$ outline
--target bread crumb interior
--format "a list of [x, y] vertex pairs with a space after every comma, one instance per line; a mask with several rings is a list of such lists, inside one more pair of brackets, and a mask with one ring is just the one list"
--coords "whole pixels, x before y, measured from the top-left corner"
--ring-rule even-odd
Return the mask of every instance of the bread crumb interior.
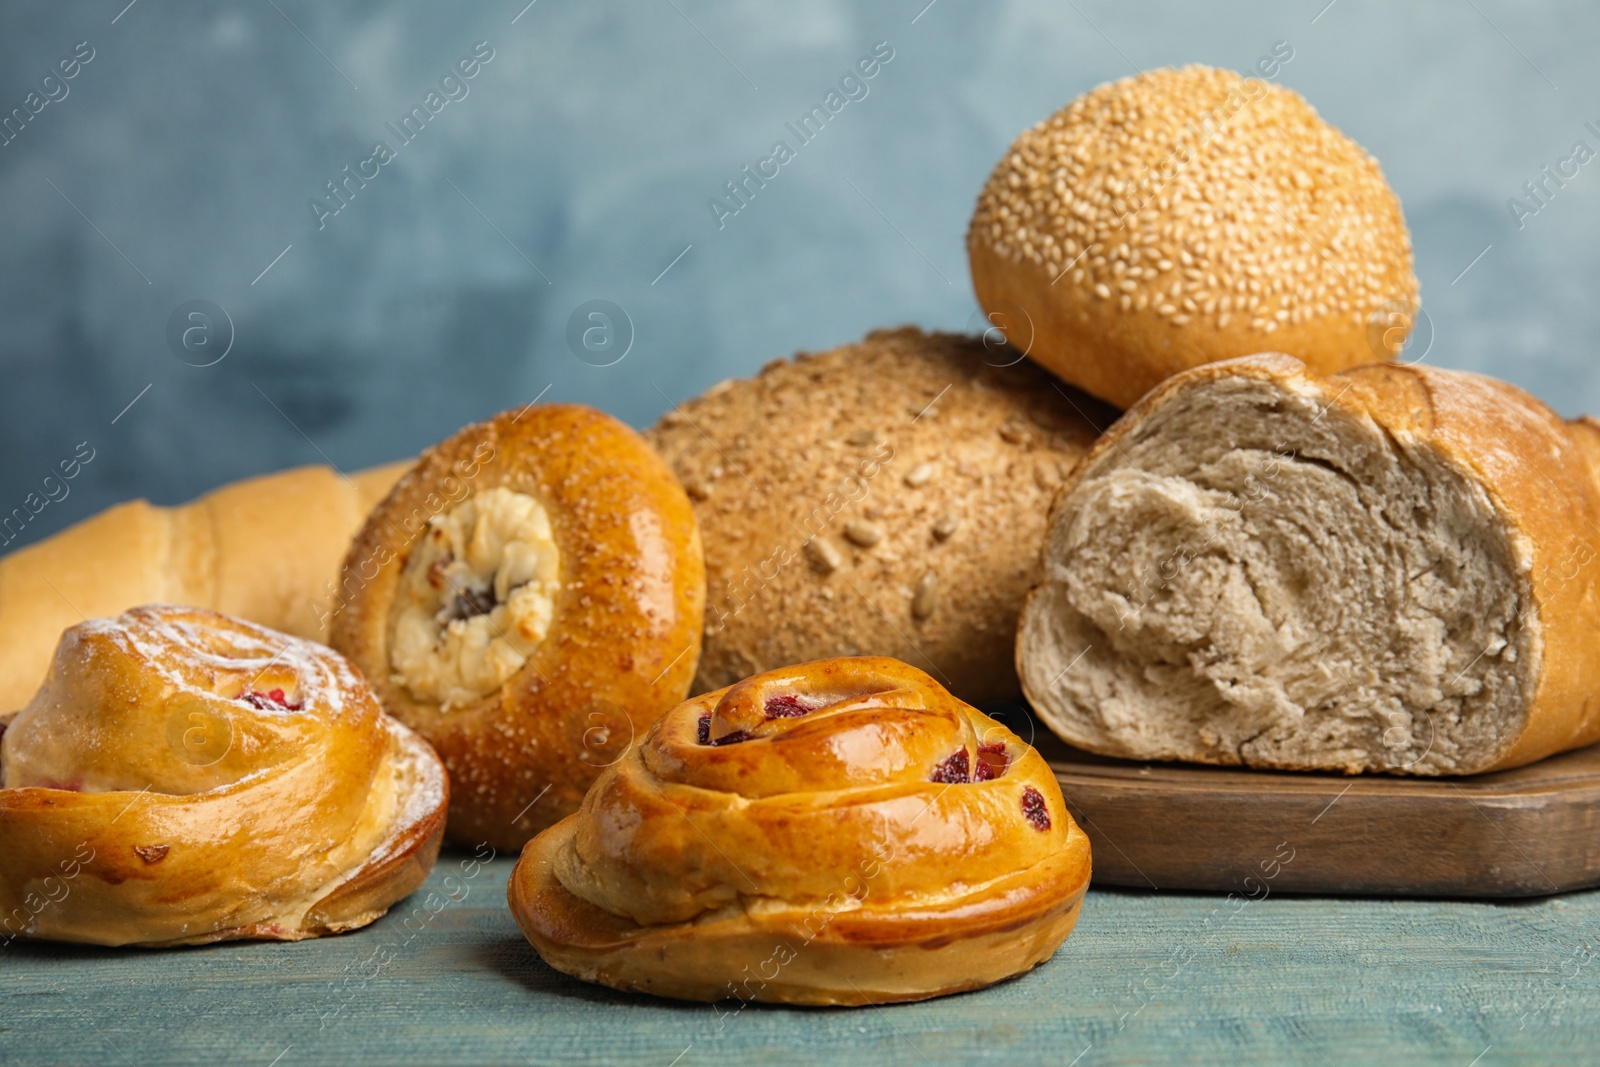
[[1240, 377], [1171, 397], [1101, 458], [1060, 506], [1046, 554], [1046, 581], [1025, 612], [1022, 660], [1028, 697], [1069, 740], [1125, 757], [1438, 774], [1469, 772], [1515, 737], [1525, 716], [1539, 651], [1538, 626], [1510, 531], [1481, 486], [1446, 463], [1426, 442], [1390, 435], [1368, 420], [1278, 384]]

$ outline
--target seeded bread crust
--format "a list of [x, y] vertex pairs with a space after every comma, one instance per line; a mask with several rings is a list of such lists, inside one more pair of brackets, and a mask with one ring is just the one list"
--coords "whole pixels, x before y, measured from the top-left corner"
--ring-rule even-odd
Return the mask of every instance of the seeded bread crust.
[[669, 412], [646, 435], [684, 482], [702, 529], [708, 580], [705, 641], [693, 692], [706, 692], [775, 667], [836, 656], [896, 656], [927, 670], [965, 701], [1013, 699], [1019, 692], [1011, 652], [1020, 600], [1035, 579], [1048, 506], [1058, 486], [1115, 412], [1054, 380], [1010, 349], [987, 347], [976, 338], [903, 329], [873, 332], [863, 342], [768, 364], [756, 378], [721, 383]]
[[1324, 374], [1398, 354], [1419, 308], [1410, 239], [1399, 204], [1375, 159], [1290, 90], [1211, 67], [1158, 70], [1099, 86], [1018, 137], [979, 195], [967, 237], [971, 272], [979, 302], [1015, 344], [1066, 381], [1126, 408], [1164, 378], [1202, 363], [1264, 351], [1284, 351]]

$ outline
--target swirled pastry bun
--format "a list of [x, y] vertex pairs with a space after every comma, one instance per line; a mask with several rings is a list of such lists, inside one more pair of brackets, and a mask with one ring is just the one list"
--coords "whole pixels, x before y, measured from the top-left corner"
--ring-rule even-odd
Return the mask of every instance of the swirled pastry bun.
[[77, 625], [63, 634], [44, 687], [5, 727], [0, 757], [0, 935], [110, 945], [179, 945], [238, 939], [295, 940], [363, 927], [422, 884], [438, 854], [448, 793], [444, 767], [424, 740], [383, 713], [366, 685], [345, 660], [325, 647], [201, 609], [155, 606]]
[[704, 597], [704, 566], [696, 520], [684, 491], [667, 466], [635, 432], [609, 415], [577, 405], [544, 405], [509, 412], [465, 429], [426, 452], [369, 517], [346, 557], [343, 583], [349, 595], [332, 622], [331, 643], [363, 671], [385, 708], [433, 742], [450, 771], [453, 797], [447, 833], [456, 842], [510, 849], [576, 808], [590, 782], [686, 693], [699, 658]]
[[1021, 973], [1049, 958], [1074, 927], [1090, 874], [1089, 842], [1069, 816], [1050, 768], [1036, 752], [995, 721], [952, 697], [923, 672], [885, 657], [824, 660], [763, 674], [682, 704], [663, 717], [639, 745], [600, 777], [579, 811], [527, 844], [507, 888], [511, 907], [526, 936], [550, 965], [576, 977], [621, 989], [684, 999], [844, 1005], [919, 999], [981, 987]]

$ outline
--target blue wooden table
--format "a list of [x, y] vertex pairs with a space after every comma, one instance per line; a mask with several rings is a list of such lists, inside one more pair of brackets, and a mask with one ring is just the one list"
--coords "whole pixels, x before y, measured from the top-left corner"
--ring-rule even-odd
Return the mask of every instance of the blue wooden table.
[[1077, 929], [1053, 961], [1027, 976], [989, 990], [915, 1005], [824, 1010], [691, 1005], [626, 995], [573, 981], [545, 967], [517, 931], [503, 900], [510, 860], [497, 860], [465, 879], [459, 854], [447, 851], [427, 886], [374, 926], [350, 935], [295, 944], [235, 944], [162, 952], [116, 951], [14, 943], [0, 950], [0, 1064], [276, 1064], [648, 1064], [664, 1067], [716, 1064], [1129, 1064], [1430, 1063], [1470, 1067], [1600, 1061], [1600, 962], [1591, 962], [1600, 929], [1600, 892], [1512, 904], [1203, 895], [1091, 890]]

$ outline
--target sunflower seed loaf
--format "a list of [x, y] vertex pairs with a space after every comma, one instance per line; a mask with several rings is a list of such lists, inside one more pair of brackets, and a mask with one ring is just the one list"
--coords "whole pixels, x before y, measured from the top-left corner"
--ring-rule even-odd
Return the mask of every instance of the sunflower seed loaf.
[[1048, 510], [1058, 487], [1115, 411], [1060, 383], [1012, 350], [987, 346], [978, 338], [901, 328], [874, 332], [859, 343], [769, 363], [755, 378], [723, 382], [665, 414], [646, 435], [689, 488], [704, 539], [708, 586], [704, 650], [694, 688], [704, 692], [775, 667], [834, 656], [886, 654], [927, 669], [963, 699], [976, 702], [1015, 698], [1020, 692], [1010, 653], [1022, 597], [1036, 579]]

